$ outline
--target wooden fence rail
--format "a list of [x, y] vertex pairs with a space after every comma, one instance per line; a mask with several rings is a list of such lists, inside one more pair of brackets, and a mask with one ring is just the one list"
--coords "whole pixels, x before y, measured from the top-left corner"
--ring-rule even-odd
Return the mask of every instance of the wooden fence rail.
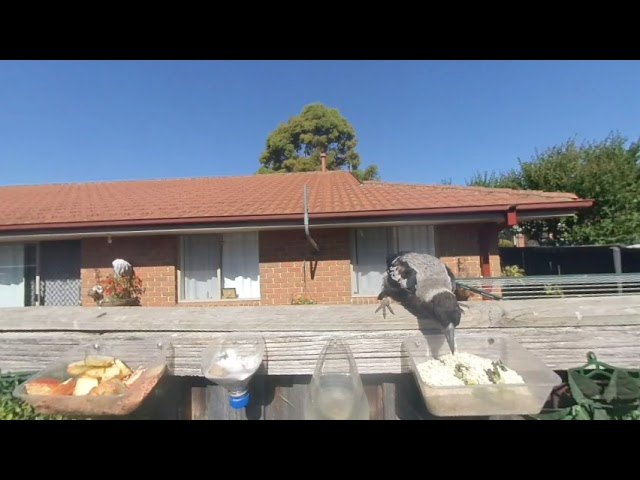
[[[252, 414], [249, 410], [239, 413], [226, 408], [226, 398], [218, 386], [204, 386], [200, 368], [200, 355], [205, 346], [217, 333], [233, 331], [261, 332], [265, 339], [267, 351], [265, 365], [253, 387], [259, 389], [256, 398], [262, 398], [258, 417], [267, 419], [296, 418], [301, 414], [296, 406], [313, 371], [322, 347], [331, 336], [338, 335], [347, 341], [353, 352], [360, 372], [366, 380], [373, 418], [426, 418], [422, 401], [411, 379], [408, 361], [400, 345], [405, 338], [437, 330], [435, 323], [428, 319], [417, 319], [399, 306], [394, 307], [395, 315], [374, 315], [375, 305], [341, 306], [306, 305], [274, 307], [36, 307], [0, 309], [0, 371], [30, 371], [42, 368], [73, 346], [98, 339], [169, 340], [174, 347], [173, 372], [174, 377], [193, 377], [176, 380], [189, 393], [171, 394], [176, 398], [189, 397], [187, 410], [190, 418], [228, 418]], [[603, 361], [623, 367], [640, 367], [640, 294], [630, 296], [523, 300], [504, 302], [484, 301], [467, 301], [458, 335], [489, 331], [509, 334], [553, 369], [564, 370], [584, 363], [587, 351], [593, 351]], [[399, 398], [396, 392], [403, 392], [405, 399]]]

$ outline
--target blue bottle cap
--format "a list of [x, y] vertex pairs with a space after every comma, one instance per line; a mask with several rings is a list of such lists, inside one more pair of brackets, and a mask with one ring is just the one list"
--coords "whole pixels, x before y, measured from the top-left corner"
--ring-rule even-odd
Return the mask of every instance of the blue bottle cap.
[[232, 408], [236, 409], [240, 409], [245, 407], [249, 404], [250, 396], [248, 392], [247, 392], [237, 396], [229, 396], [229, 403]]

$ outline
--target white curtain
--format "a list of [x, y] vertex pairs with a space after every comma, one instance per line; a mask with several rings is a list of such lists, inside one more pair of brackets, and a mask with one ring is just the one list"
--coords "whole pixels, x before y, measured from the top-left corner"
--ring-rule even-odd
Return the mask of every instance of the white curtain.
[[0, 244], [0, 307], [21, 307], [25, 305], [24, 245], [20, 244]]
[[362, 295], [376, 295], [381, 291], [383, 275], [386, 269], [386, 257], [390, 252], [409, 251], [435, 255], [434, 236], [434, 226], [420, 226], [407, 226], [384, 228], [364, 228], [356, 230], [356, 260], [355, 264], [356, 276], [355, 293]]
[[223, 282], [224, 288], [235, 288], [239, 299], [260, 299], [259, 247], [259, 239], [258, 232], [250, 232], [248, 233], [232, 233], [224, 234], [223, 239], [222, 273], [224, 280]]
[[428, 226], [420, 225], [422, 226], [406, 226], [396, 227], [397, 238], [397, 251], [409, 251], [419, 253], [423, 253], [435, 255], [434, 236], [434, 228], [432, 225]]
[[383, 275], [386, 269], [386, 258], [388, 251], [387, 228], [363, 228], [361, 229], [356, 229], [356, 266], [357, 294], [364, 295], [376, 295], [381, 292]]
[[193, 235], [183, 237], [182, 242], [182, 300], [192, 301], [215, 300], [220, 299], [220, 286], [218, 276], [218, 269], [220, 265], [220, 248], [219, 237], [215, 235]]

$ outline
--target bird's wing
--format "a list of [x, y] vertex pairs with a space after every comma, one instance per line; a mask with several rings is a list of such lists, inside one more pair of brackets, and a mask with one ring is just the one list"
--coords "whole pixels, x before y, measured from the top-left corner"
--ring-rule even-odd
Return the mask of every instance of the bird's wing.
[[446, 270], [448, 275], [450, 279], [451, 285], [451, 290], [455, 292], [456, 288], [457, 288], [456, 281], [455, 277], [452, 271], [449, 267], [445, 265]]
[[445, 291], [453, 292], [453, 287], [451, 278], [444, 263], [436, 257], [426, 254], [411, 253], [400, 257], [398, 260], [406, 263], [411, 270], [415, 272], [416, 276], [416, 282], [415, 286], [416, 294], [425, 301], [429, 301], [435, 294]]

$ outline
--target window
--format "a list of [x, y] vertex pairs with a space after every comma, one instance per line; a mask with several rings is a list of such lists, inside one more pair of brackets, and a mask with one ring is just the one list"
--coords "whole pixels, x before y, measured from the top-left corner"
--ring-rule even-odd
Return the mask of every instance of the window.
[[379, 227], [355, 229], [352, 245], [352, 263], [353, 267], [352, 286], [353, 293], [359, 295], [378, 295], [381, 289], [383, 276], [386, 269], [386, 254], [404, 250], [435, 255], [434, 238], [434, 226], [422, 226]]
[[248, 233], [230, 233], [211, 235], [197, 235], [185, 236], [181, 238], [181, 274], [180, 297], [181, 301], [207, 301], [223, 299], [222, 290], [234, 288], [238, 299], [260, 299], [259, 250], [257, 231]]
[[0, 244], [0, 307], [14, 307], [31, 306], [36, 305], [35, 289], [36, 275], [36, 246], [29, 244]]

